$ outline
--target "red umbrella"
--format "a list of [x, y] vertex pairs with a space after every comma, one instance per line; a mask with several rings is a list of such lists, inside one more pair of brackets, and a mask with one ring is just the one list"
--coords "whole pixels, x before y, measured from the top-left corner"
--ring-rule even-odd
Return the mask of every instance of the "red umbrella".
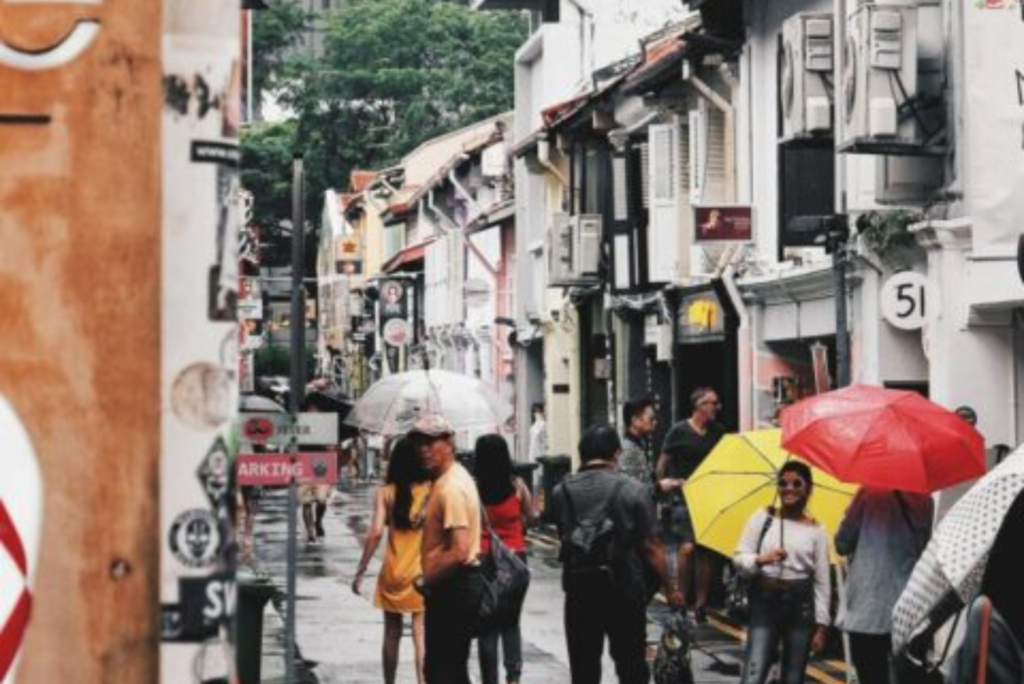
[[982, 436], [962, 418], [914, 392], [893, 390], [867, 385], [855, 385], [803, 400], [783, 410], [781, 415], [783, 447], [843, 481], [870, 486], [928, 493], [983, 475], [985, 471], [985, 450]]

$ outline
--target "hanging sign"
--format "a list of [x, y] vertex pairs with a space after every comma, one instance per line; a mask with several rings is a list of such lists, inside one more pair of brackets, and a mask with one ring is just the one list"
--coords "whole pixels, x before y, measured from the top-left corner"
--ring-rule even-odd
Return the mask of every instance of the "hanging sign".
[[742, 242], [748, 242], [752, 240], [752, 209], [748, 206], [728, 206], [714, 207], [700, 206], [694, 208], [695, 224], [695, 238], [697, 242], [737, 241]]
[[247, 453], [239, 454], [237, 464], [237, 481], [239, 485], [276, 486], [287, 486], [293, 476], [298, 484], [317, 484], [332, 485], [338, 481], [337, 452], [303, 452], [298, 454], [280, 453]]
[[275, 446], [288, 446], [294, 436], [299, 444], [308, 445], [330, 445], [338, 442], [338, 417], [337, 413], [311, 412], [297, 414], [297, 421], [293, 423], [290, 415], [285, 413], [254, 413], [240, 413], [241, 438], [245, 442]]

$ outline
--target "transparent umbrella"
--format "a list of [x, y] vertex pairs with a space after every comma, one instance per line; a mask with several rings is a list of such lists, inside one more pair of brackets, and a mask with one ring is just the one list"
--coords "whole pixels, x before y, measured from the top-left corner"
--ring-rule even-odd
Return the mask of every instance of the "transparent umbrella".
[[365, 431], [388, 436], [405, 434], [419, 416], [426, 413], [441, 414], [456, 430], [477, 429], [499, 429], [511, 413], [511, 407], [494, 392], [488, 385], [476, 378], [442, 370], [416, 370], [389, 376], [372, 385], [355, 404], [344, 422]]

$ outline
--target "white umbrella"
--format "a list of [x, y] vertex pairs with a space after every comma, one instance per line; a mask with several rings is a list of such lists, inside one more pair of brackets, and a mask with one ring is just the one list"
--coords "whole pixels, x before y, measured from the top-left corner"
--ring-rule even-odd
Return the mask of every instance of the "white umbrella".
[[442, 415], [456, 430], [473, 429], [498, 429], [511, 413], [511, 408], [486, 384], [477, 378], [442, 370], [415, 370], [389, 376], [372, 385], [355, 404], [344, 422], [362, 430], [387, 436], [401, 435], [407, 432], [420, 415], [430, 413]]
[[1017, 498], [1024, 490], [1024, 445], [977, 482], [950, 510], [942, 520], [914, 570], [910, 579], [893, 612], [893, 640], [895, 649], [906, 643], [928, 623], [936, 627], [961, 607], [970, 604], [980, 591], [990, 551], [1007, 513]]
[[251, 394], [246, 394], [239, 397], [239, 410], [242, 412], [259, 412], [282, 413], [287, 411], [282, 405], [267, 397], [261, 395]]

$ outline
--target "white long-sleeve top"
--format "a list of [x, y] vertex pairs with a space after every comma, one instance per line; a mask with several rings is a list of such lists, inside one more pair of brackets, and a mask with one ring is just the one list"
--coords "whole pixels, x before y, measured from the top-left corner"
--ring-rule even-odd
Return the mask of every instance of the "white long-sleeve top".
[[[830, 624], [829, 610], [831, 595], [827, 533], [822, 525], [816, 522], [803, 522], [773, 517], [759, 549], [758, 542], [766, 522], [768, 513], [765, 509], [760, 509], [748, 521], [733, 557], [733, 564], [745, 577], [752, 578], [758, 575], [780, 580], [797, 580], [814, 579], [814, 589], [816, 623], [823, 625]], [[787, 555], [783, 562], [757, 567], [756, 558], [761, 554], [781, 547], [786, 550]]]

